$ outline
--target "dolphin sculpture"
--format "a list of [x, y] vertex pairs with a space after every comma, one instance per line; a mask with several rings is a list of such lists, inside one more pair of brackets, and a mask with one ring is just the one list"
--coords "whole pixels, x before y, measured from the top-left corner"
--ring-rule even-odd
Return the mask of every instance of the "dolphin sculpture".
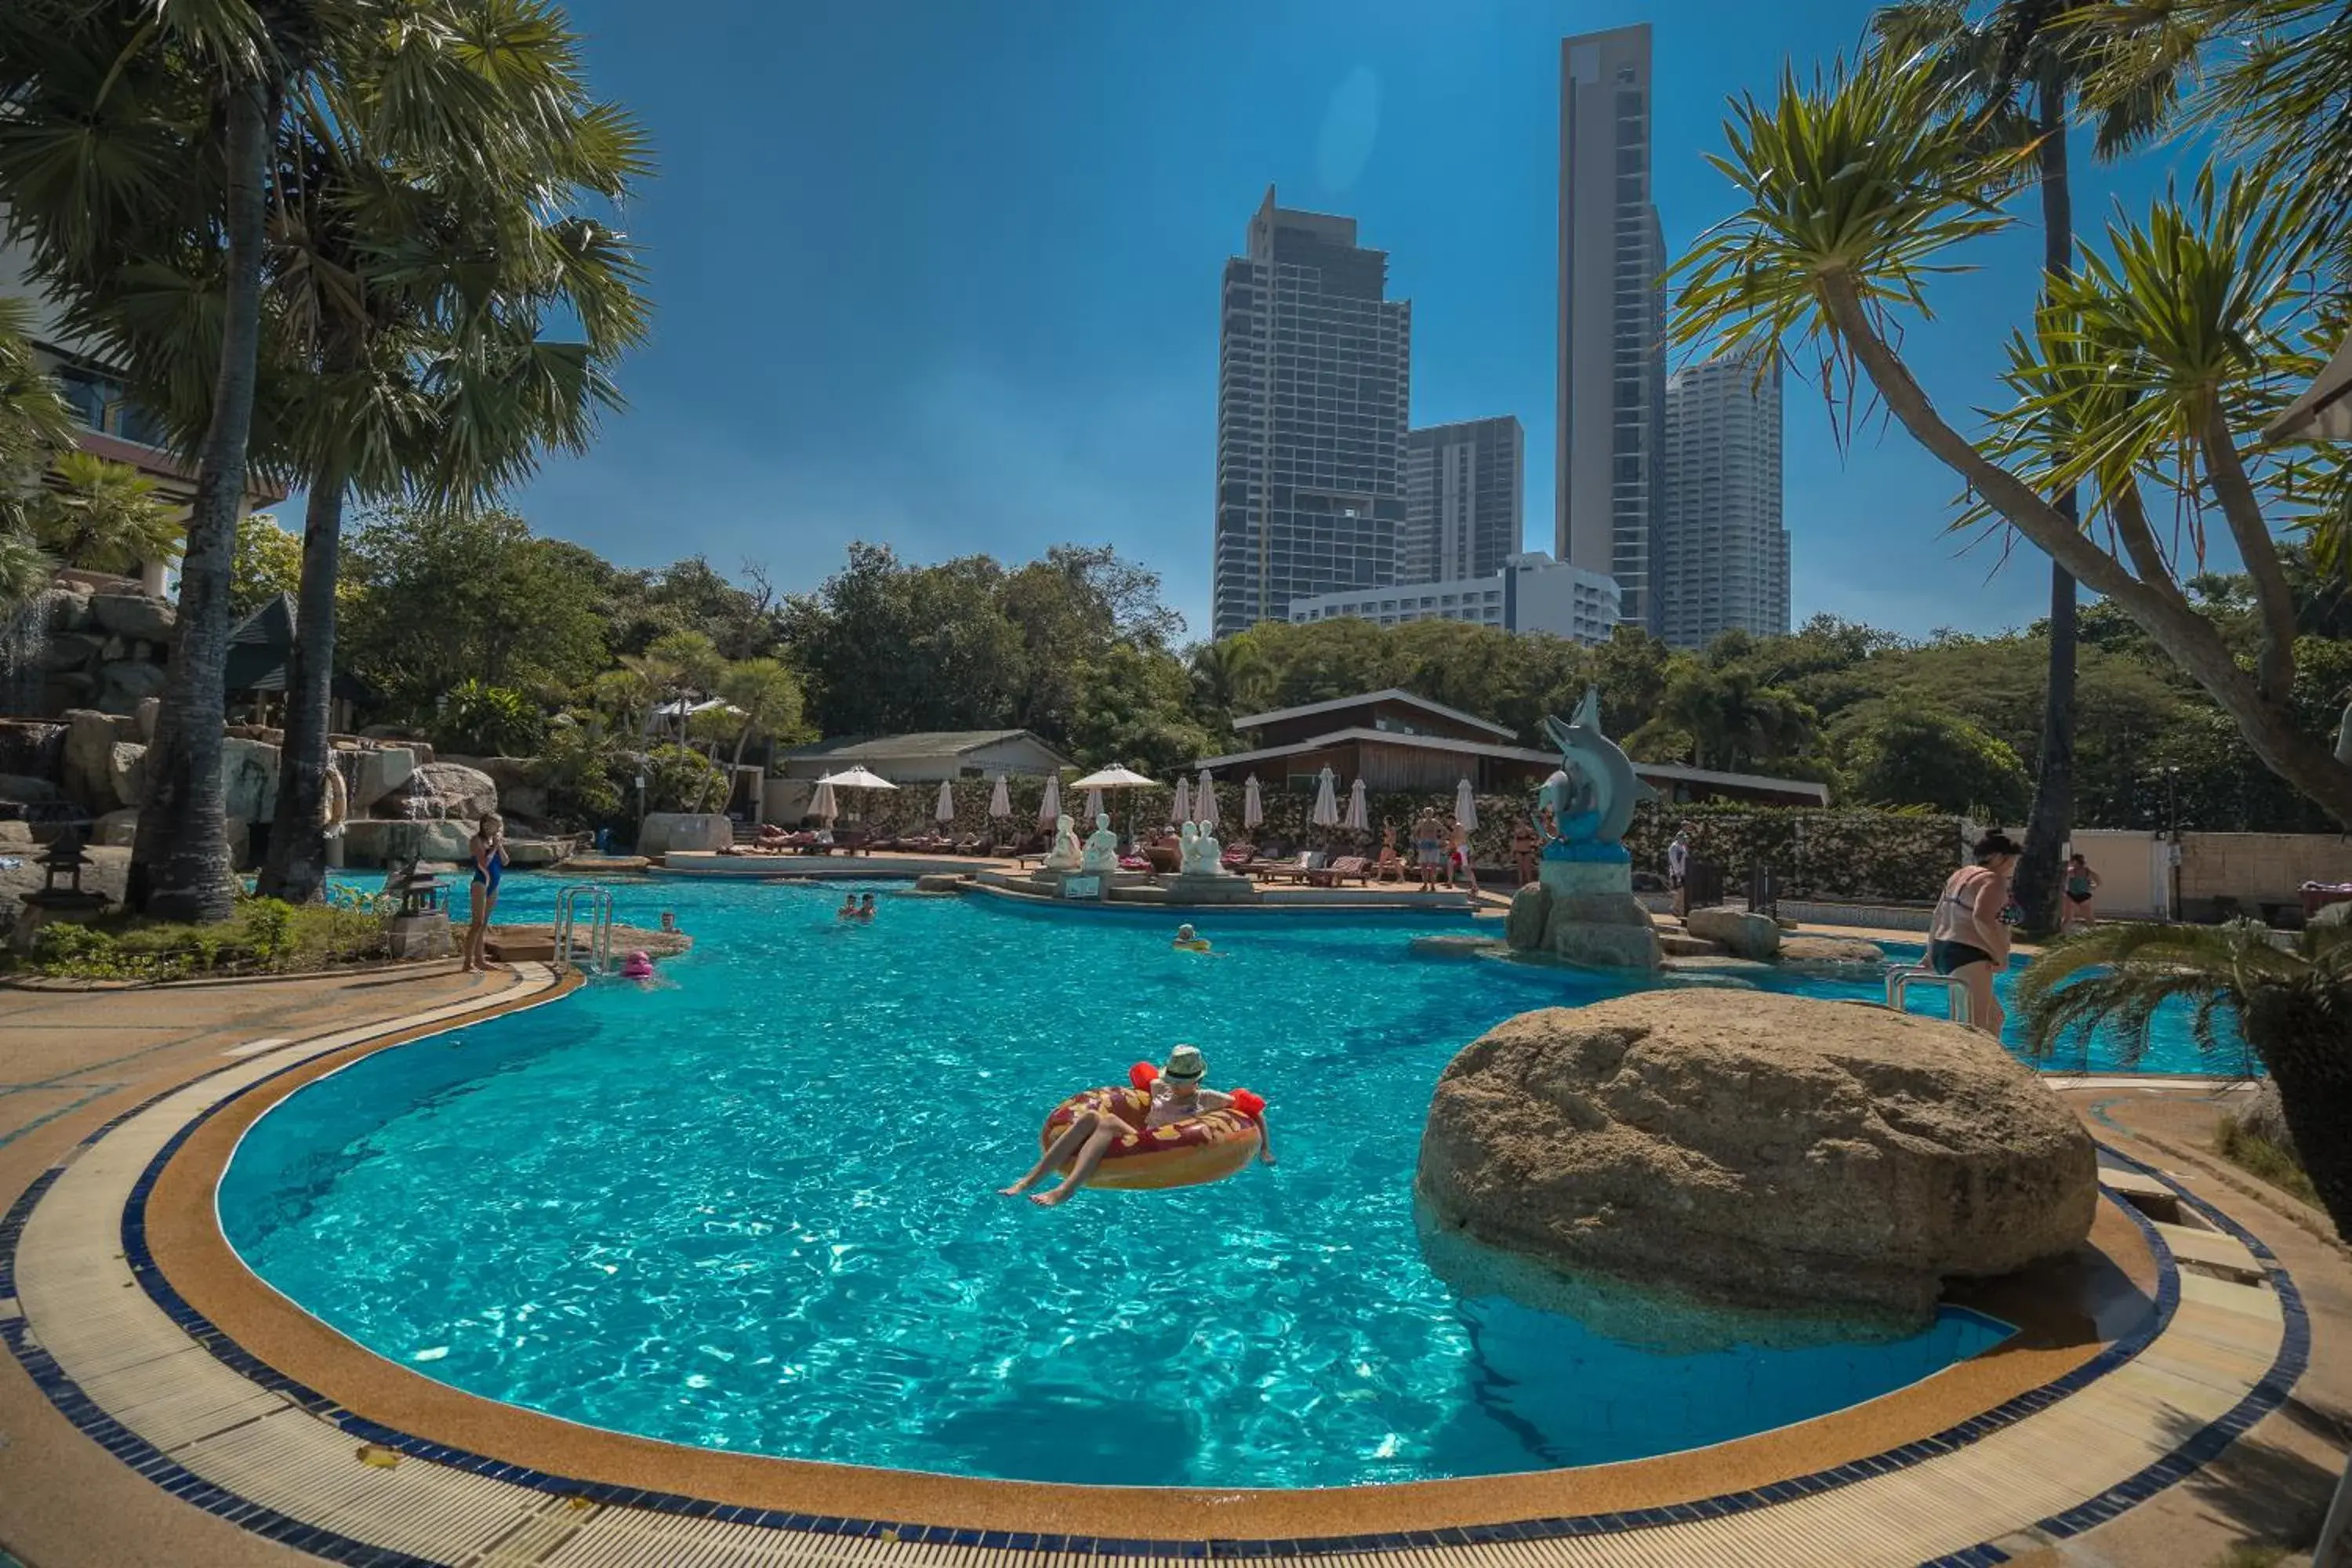
[[1656, 792], [1638, 778], [1624, 752], [1601, 731], [1597, 688], [1589, 688], [1571, 720], [1564, 724], [1557, 717], [1547, 716], [1541, 724], [1545, 733], [1561, 752], [1566, 763], [1589, 784], [1600, 820], [1593, 836], [1596, 842], [1618, 844], [1630, 826], [1634, 808], [1641, 801], [1658, 798]]

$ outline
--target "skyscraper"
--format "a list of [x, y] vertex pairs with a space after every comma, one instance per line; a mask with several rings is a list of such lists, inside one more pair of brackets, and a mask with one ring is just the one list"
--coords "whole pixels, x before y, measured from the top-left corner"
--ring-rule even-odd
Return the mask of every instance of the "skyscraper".
[[1647, 24], [1566, 38], [1562, 45], [1556, 554], [1578, 566], [1613, 576], [1621, 588], [1624, 620], [1655, 628], [1657, 609], [1650, 578], [1657, 543], [1664, 396], [1664, 247], [1651, 186], [1651, 36]]
[[1781, 383], [1778, 360], [1759, 377], [1752, 362], [1721, 356], [1675, 372], [1666, 389], [1664, 511], [1655, 583], [1661, 636], [1677, 647], [1698, 647], [1726, 630], [1738, 629], [1760, 636], [1785, 633], [1790, 626], [1789, 546], [1782, 522]]
[[1489, 576], [1521, 548], [1524, 442], [1523, 430], [1517, 418], [1507, 416], [1410, 430], [1406, 456], [1406, 523], [1400, 542], [1399, 584]]
[[1360, 247], [1354, 219], [1280, 208], [1272, 186], [1248, 226], [1244, 254], [1229, 258], [1223, 272], [1218, 417], [1217, 499], [1213, 565], [1213, 633], [1221, 637], [1265, 619], [1285, 619], [1292, 597], [1395, 582], [1398, 538], [1405, 521], [1404, 468], [1409, 390], [1411, 302], [1385, 300], [1387, 253]]

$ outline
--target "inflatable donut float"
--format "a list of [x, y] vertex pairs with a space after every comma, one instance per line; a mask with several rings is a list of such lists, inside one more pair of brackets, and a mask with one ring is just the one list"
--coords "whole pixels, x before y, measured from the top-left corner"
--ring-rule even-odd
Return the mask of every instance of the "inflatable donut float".
[[1265, 1101], [1244, 1089], [1233, 1091], [1237, 1103], [1231, 1109], [1204, 1112], [1146, 1132], [1144, 1126], [1150, 1105], [1150, 1084], [1158, 1072], [1150, 1063], [1139, 1063], [1131, 1072], [1131, 1086], [1094, 1088], [1066, 1099], [1047, 1116], [1040, 1133], [1041, 1152], [1047, 1151], [1081, 1112], [1092, 1110], [1116, 1116], [1131, 1130], [1110, 1146], [1087, 1186], [1119, 1190], [1154, 1190], [1213, 1183], [1233, 1176], [1258, 1156], [1264, 1140], [1259, 1121]]

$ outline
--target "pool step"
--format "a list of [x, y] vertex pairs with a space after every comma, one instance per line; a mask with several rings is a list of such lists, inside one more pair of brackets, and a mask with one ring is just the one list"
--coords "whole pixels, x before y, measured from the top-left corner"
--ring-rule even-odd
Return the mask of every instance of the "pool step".
[[2223, 1278], [2247, 1283], [2266, 1281], [2267, 1270], [2240, 1241], [2218, 1232], [2154, 1221], [2156, 1230], [2179, 1262]]
[[1661, 927], [1657, 932], [1660, 947], [1664, 955], [1678, 957], [1727, 957], [1727, 950], [1718, 943], [1692, 936], [1678, 929]]

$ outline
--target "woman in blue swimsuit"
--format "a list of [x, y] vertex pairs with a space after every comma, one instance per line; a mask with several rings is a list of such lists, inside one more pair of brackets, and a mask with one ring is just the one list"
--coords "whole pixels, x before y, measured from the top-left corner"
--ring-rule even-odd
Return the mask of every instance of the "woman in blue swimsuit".
[[498, 899], [500, 881], [507, 859], [501, 819], [495, 813], [484, 816], [468, 847], [473, 865], [471, 890], [471, 922], [467, 938], [463, 971], [487, 973], [486, 943], [488, 925]]

